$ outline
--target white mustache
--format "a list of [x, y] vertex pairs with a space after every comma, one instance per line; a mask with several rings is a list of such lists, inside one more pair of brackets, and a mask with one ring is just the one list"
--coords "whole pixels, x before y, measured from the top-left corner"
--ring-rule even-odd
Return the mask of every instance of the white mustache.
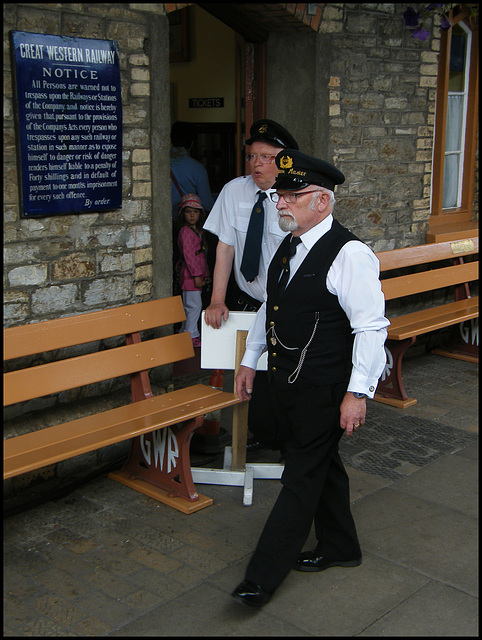
[[283, 209], [278, 211], [278, 215], [279, 217], [284, 216], [288, 216], [292, 219], [295, 220], [295, 219], [292, 213], [285, 209]]

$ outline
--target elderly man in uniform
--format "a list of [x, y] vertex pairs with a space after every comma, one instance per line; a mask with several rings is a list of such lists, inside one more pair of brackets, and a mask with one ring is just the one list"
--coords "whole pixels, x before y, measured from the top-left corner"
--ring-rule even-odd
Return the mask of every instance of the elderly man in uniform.
[[[221, 191], [204, 225], [204, 229], [218, 236], [211, 301], [205, 312], [205, 321], [210, 327], [219, 328], [229, 315], [226, 297], [231, 272], [233, 268], [237, 290], [231, 310], [254, 311], [258, 310], [264, 299], [267, 269], [271, 259], [286, 234], [279, 228], [276, 207], [269, 197], [279, 169], [274, 162], [278, 152], [287, 147], [298, 149], [298, 144], [290, 133], [276, 121], [264, 119], [254, 122], [250, 129], [250, 138], [245, 142], [250, 148], [247, 158], [252, 174], [232, 179]], [[284, 449], [283, 444], [277, 439], [274, 412], [269, 401], [266, 372], [262, 372], [257, 378], [249, 410], [248, 421], [249, 429], [254, 436], [248, 444], [248, 453], [265, 448]]]
[[[339, 440], [344, 432], [349, 436], [365, 423], [366, 397], [373, 397], [386, 361], [384, 346], [388, 323], [379, 276], [379, 263], [372, 250], [333, 218], [335, 185], [345, 182], [343, 174], [329, 163], [286, 148], [276, 158], [279, 174], [271, 198], [277, 205], [280, 228], [290, 233], [283, 241], [270, 264], [267, 283], [267, 297], [249, 331], [246, 352], [236, 379], [237, 392], [241, 400], [250, 400], [257, 360], [267, 348], [269, 385], [281, 432], [287, 448], [281, 491], [268, 519], [246, 571], [245, 579], [231, 595], [242, 604], [257, 607], [264, 606], [291, 569], [314, 572], [335, 566], [354, 567], [361, 563], [361, 552], [354, 521], [350, 510], [349, 481], [338, 451]], [[314, 522], [317, 544], [314, 550], [301, 552]]]

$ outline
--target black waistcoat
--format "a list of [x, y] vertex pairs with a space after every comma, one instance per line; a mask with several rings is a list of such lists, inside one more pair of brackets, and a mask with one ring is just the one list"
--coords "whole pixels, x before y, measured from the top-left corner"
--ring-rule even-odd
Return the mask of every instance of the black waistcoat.
[[277, 285], [282, 266], [281, 260], [287, 253], [289, 235], [280, 245], [270, 264], [267, 282], [266, 326], [268, 351], [268, 374], [276, 383], [293, 385], [308, 382], [312, 384], [331, 384], [348, 381], [352, 368], [352, 351], [354, 339], [349, 321], [336, 296], [330, 293], [326, 286], [326, 276], [335, 258], [346, 241], [358, 239], [334, 219], [332, 227], [312, 248], [284, 291], [278, 299]]

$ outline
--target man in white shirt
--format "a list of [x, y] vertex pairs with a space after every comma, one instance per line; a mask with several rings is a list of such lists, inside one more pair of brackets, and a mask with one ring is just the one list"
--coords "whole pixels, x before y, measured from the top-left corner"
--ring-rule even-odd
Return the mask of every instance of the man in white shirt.
[[[250, 138], [245, 142], [250, 148], [247, 158], [252, 174], [233, 179], [221, 191], [204, 225], [204, 229], [218, 237], [214, 270], [211, 301], [205, 312], [205, 321], [210, 327], [219, 328], [229, 315], [226, 297], [232, 269], [237, 288], [231, 310], [256, 311], [264, 300], [267, 270], [271, 259], [286, 234], [279, 228], [276, 207], [268, 196], [279, 171], [274, 161], [278, 152], [287, 147], [298, 149], [297, 143], [288, 131], [277, 122], [267, 119], [254, 122], [250, 129]], [[248, 452], [266, 448], [278, 449], [284, 446], [277, 440], [273, 409], [269, 401], [266, 373], [261, 373], [257, 379], [249, 411], [248, 426], [254, 437], [248, 444]], [[258, 244], [253, 247], [251, 243], [256, 230], [251, 226], [258, 221]]]
[[[348, 477], [338, 452], [338, 442], [344, 431], [348, 437], [365, 423], [366, 397], [373, 397], [386, 361], [384, 346], [388, 323], [379, 276], [379, 263], [373, 251], [333, 218], [335, 185], [345, 182], [343, 174], [330, 164], [295, 150], [285, 149], [276, 158], [279, 174], [271, 197], [277, 204], [280, 227], [289, 233], [280, 246], [269, 267], [266, 298], [249, 331], [246, 352], [236, 379], [237, 392], [241, 400], [250, 400], [257, 360], [263, 351], [268, 350], [268, 381], [280, 429], [286, 445], [286, 461], [282, 481], [283, 486], [248, 565], [245, 579], [231, 594], [244, 605], [263, 607], [292, 568], [311, 572], [322, 571], [333, 566], [353, 567], [361, 564], [361, 552], [350, 506]], [[301, 552], [314, 522], [318, 544], [314, 550]]]

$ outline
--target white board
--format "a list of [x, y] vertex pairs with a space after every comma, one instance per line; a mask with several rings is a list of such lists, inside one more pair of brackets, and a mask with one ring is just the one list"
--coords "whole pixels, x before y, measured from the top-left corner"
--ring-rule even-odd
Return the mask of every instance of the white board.
[[[256, 315], [256, 312], [234, 312], [230, 311], [228, 319], [225, 323], [223, 320], [220, 329], [215, 329], [206, 325], [204, 317], [205, 313], [203, 310], [201, 318], [201, 369], [212, 369], [235, 370], [236, 334], [238, 330], [249, 330], [250, 326]], [[258, 362], [257, 370], [267, 370], [267, 351], [261, 357]]]

